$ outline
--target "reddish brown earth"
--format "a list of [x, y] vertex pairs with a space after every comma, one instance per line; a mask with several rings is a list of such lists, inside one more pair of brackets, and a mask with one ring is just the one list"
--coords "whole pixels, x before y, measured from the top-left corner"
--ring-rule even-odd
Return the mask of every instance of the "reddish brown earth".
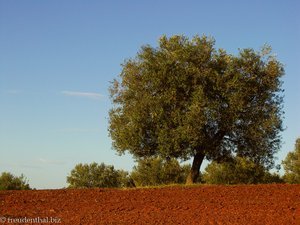
[[0, 191], [0, 224], [40, 224], [56, 220], [52, 224], [135, 224], [240, 224], [276, 224], [285, 225], [300, 224], [300, 185], [259, 185], [225, 186], [208, 186], [204, 185], [192, 187], [176, 187], [117, 190], [113, 189], [79, 189], [16, 191]]

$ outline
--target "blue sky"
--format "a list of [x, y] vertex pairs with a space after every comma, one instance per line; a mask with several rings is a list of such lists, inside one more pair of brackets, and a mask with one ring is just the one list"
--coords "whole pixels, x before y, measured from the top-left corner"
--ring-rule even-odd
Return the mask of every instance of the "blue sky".
[[285, 66], [286, 73], [284, 77], [285, 101], [284, 105], [285, 115], [284, 124], [287, 129], [282, 133], [283, 141], [282, 149], [278, 154], [278, 163], [286, 156], [287, 152], [293, 150], [296, 138], [300, 136], [300, 90], [300, 13], [300, 4], [298, 0], [256, 1], [178, 1], [174, 0], [158, 1], [96, 1], [58, 0], [50, 1], [28, 0], [24, 1], [0, 0], [0, 172], [8, 171], [20, 176], [21, 172], [28, 178], [31, 186], [37, 188], [60, 188], [66, 186], [66, 177], [77, 163], [104, 162], [130, 171], [134, 164], [130, 155], [118, 156], [111, 148], [111, 140], [107, 133], [108, 121], [108, 111], [111, 106], [108, 92], [109, 82], [118, 76], [121, 70], [120, 64], [126, 59], [134, 57], [142, 45], [149, 44], [156, 47], [158, 38], [162, 35], [184, 34], [190, 37], [204, 34], [213, 36], [216, 40], [216, 47], [222, 47], [230, 53], [236, 53], [238, 48], [252, 47], [257, 50], [265, 43], [270, 44], [280, 60]]

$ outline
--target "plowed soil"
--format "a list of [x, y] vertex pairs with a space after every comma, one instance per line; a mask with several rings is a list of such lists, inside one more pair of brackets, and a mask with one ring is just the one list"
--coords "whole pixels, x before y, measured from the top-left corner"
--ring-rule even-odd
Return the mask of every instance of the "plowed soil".
[[76, 189], [16, 191], [0, 191], [0, 224], [69, 224], [73, 225], [80, 224], [191, 224], [274, 224], [286, 225], [300, 224], [300, 185], [252, 185], [230, 186], [205, 186], [185, 187], [180, 186], [161, 188], [128, 189], [124, 190], [112, 189]]

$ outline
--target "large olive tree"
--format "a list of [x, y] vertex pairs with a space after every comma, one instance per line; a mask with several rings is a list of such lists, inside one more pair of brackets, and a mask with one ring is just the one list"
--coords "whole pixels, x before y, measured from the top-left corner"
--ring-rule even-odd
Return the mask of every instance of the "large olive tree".
[[193, 158], [191, 170], [186, 183], [192, 183], [197, 179], [203, 159], [222, 161], [233, 155], [250, 157], [254, 162], [272, 165], [274, 155], [280, 147], [280, 138], [279, 134], [282, 129], [282, 123], [281, 119], [282, 109], [281, 83], [280, 79], [284, 72], [282, 65], [276, 58], [270, 55], [270, 50], [267, 46], [257, 53], [252, 49], [242, 49], [237, 56], [226, 53], [223, 49], [214, 49], [214, 39], [205, 36], [201, 37], [197, 36], [190, 40], [184, 36], [173, 36], [169, 38], [165, 36], [160, 38], [158, 47], [143, 46], [135, 58], [128, 60], [122, 65], [123, 69], [119, 78], [113, 81], [110, 88], [112, 100], [114, 105], [110, 112], [110, 124], [109, 129], [114, 149], [120, 153], [129, 152], [137, 158], [152, 156], [173, 157], [185, 160]]

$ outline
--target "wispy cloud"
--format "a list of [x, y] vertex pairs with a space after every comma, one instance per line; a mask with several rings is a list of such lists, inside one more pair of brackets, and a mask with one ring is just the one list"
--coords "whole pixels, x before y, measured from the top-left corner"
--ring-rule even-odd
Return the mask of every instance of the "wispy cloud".
[[25, 163], [20, 163], [22, 164], [18, 164], [18, 167], [22, 168], [31, 169], [41, 169], [44, 168], [40, 165], [35, 165], [28, 163], [29, 164]]
[[43, 167], [40, 165], [34, 165], [36, 164], [32, 161], [33, 162], [24, 161], [20, 161], [22, 162], [8, 163], [1, 163], [1, 165], [6, 167], [7, 168], [17, 168], [34, 169], [40, 169]]
[[2, 91], [4, 94], [13, 95], [21, 94], [23, 92], [21, 90], [13, 89], [8, 89], [10, 90], [6, 90]]
[[39, 158], [38, 161], [39, 163], [51, 165], [62, 165], [66, 164], [66, 162], [57, 160], [50, 160], [42, 158]]
[[86, 92], [70, 91], [62, 91], [61, 93], [66, 96], [77, 97], [83, 97], [93, 99], [100, 99], [104, 97], [105, 96], [99, 93], [91, 92]]
[[58, 130], [59, 132], [64, 133], [91, 133], [97, 132], [101, 131], [98, 129], [92, 129], [76, 128], [66, 128]]
[[53, 160], [42, 158], [35, 158], [35, 159], [19, 161], [20, 162], [6, 163], [1, 163], [1, 165], [6, 167], [7, 168], [11, 167], [14, 168], [35, 169], [42, 169], [46, 167], [44, 166], [62, 166], [68, 163], [66, 162], [68, 161], [57, 160]]

